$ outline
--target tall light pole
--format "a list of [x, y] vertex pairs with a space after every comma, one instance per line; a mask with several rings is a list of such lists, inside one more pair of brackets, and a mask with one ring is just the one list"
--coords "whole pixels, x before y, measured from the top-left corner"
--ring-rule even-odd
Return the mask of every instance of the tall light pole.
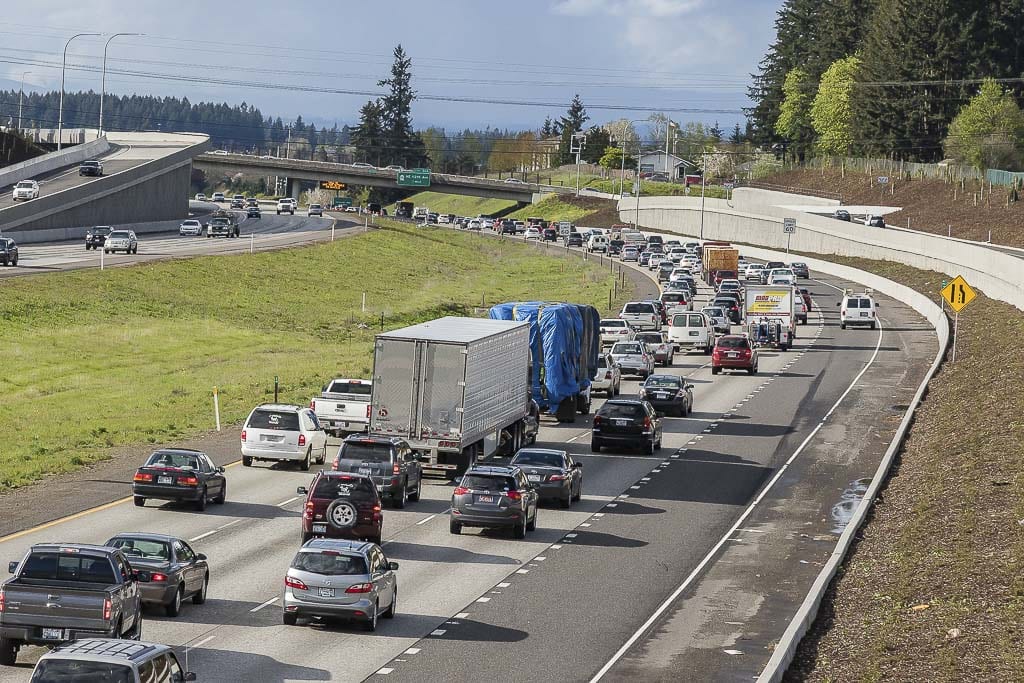
[[707, 152], [702, 150], [702, 170], [701, 177], [702, 181], [701, 188], [701, 202], [700, 225], [700, 241], [703, 242], [704, 238], [704, 217], [705, 195], [705, 185], [707, 169], [706, 158]]
[[25, 76], [31, 73], [30, 71], [26, 71], [22, 73], [21, 81], [21, 85], [19, 99], [19, 103], [18, 128], [19, 132], [23, 130], [23, 121], [22, 117], [23, 111], [23, 102], [24, 88]]
[[669, 150], [671, 129], [679, 126], [669, 119], [666, 126], [665, 160], [665, 174], [671, 179], [669, 172]]
[[139, 36], [144, 34], [134, 33], [117, 33], [110, 36], [107, 40], [104, 46], [102, 71], [101, 80], [101, 94], [99, 112], [98, 137], [103, 135], [104, 130], [103, 123], [104, 104], [105, 94], [105, 82], [107, 58], [107, 52], [110, 42], [115, 38], [121, 36]]
[[65, 82], [66, 60], [66, 56], [68, 47], [75, 38], [85, 36], [100, 36], [103, 34], [95, 33], [78, 33], [68, 39], [64, 47], [62, 61], [61, 85], [59, 105], [58, 131], [57, 138], [58, 136], [57, 147], [59, 152], [62, 148], [62, 137], [63, 107]]
[[579, 196], [580, 190], [580, 163], [582, 150], [585, 144], [586, 136], [584, 132], [577, 132], [572, 134], [570, 151], [576, 155], [576, 196]]

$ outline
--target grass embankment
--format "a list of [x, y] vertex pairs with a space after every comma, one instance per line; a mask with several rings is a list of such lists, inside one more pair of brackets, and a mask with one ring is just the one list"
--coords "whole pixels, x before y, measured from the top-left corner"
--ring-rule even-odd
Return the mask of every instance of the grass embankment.
[[[425, 206], [436, 213], [451, 213], [461, 216], [475, 217], [479, 215], [490, 216], [505, 212], [516, 206], [516, 202], [496, 199], [429, 192], [416, 193], [404, 200], [413, 203], [416, 207]], [[394, 209], [394, 203], [388, 207], [389, 213], [393, 215]]]
[[[849, 560], [834, 583], [814, 627], [801, 646], [787, 681], [1024, 681], [1024, 396], [1021, 390], [1024, 356], [1013, 351], [1024, 336], [1024, 314], [1014, 307], [981, 296], [960, 315], [956, 363], [948, 362], [933, 380], [895, 468]], [[889, 262], [831, 258], [836, 261], [882, 275], [935, 298], [946, 276]]]
[[[338, 375], [368, 376], [372, 366], [371, 344], [383, 311], [388, 329], [448, 314], [473, 314], [476, 306], [510, 300], [570, 300], [606, 308], [613, 276], [592, 262], [540, 257], [530, 245], [441, 230], [424, 231], [390, 222], [387, 229], [322, 245], [252, 255], [207, 257], [99, 271], [92, 270], [0, 280], [0, 384], [3, 445], [0, 449], [0, 491], [28, 483], [48, 473], [66, 472], [107, 456], [114, 446], [167, 442], [197, 435], [213, 428], [212, 387], [219, 386], [222, 416], [225, 424], [238, 423], [256, 403], [272, 399], [274, 376], [280, 376], [282, 401], [304, 404], [328, 378]], [[367, 312], [360, 312], [362, 292], [366, 292]]]

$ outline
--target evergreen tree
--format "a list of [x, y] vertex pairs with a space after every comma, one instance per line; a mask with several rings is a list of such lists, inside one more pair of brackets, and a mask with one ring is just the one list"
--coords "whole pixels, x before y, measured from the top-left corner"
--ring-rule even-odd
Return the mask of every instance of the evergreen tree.
[[741, 145], [744, 141], [744, 137], [739, 123], [737, 122], [734, 127], [729, 139], [730, 143], [737, 145]]
[[389, 93], [381, 99], [382, 122], [387, 141], [386, 160], [390, 163], [397, 163], [407, 167], [421, 166], [425, 161], [426, 155], [423, 143], [413, 130], [411, 107], [416, 95], [411, 84], [412, 74], [411, 70], [412, 62], [399, 43], [394, 50], [390, 77], [378, 82], [378, 86], [389, 88]]
[[382, 164], [382, 155], [386, 133], [384, 129], [382, 107], [379, 100], [370, 100], [359, 111], [359, 124], [351, 130], [351, 144], [356, 147], [358, 158], [378, 166]]
[[581, 157], [583, 161], [593, 164], [597, 164], [604, 154], [606, 149], [611, 145], [611, 140], [608, 132], [604, 127], [598, 126], [593, 126], [586, 131], [586, 142]]
[[718, 121], [715, 121], [714, 126], [708, 129], [708, 134], [712, 141], [717, 143], [721, 141], [724, 134], [722, 130], [719, 126]]
[[573, 134], [582, 131], [584, 123], [590, 119], [578, 94], [575, 94], [565, 115], [559, 119], [560, 139], [559, 148], [557, 157], [559, 166], [575, 162], [575, 155], [572, 151], [572, 140]]
[[542, 137], [549, 137], [553, 135], [553, 123], [550, 116], [546, 117], [541, 129], [541, 133]]

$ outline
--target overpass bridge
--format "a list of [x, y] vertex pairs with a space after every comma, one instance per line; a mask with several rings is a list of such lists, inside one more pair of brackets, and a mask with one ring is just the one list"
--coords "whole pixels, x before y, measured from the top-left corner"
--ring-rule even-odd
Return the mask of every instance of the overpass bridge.
[[[236, 154], [204, 153], [194, 158], [194, 166], [207, 171], [225, 175], [242, 174], [257, 176], [283, 176], [288, 178], [287, 195], [297, 197], [298, 181], [335, 181], [348, 184], [400, 189], [417, 189], [397, 185], [397, 171], [339, 163]], [[574, 188], [521, 182], [514, 182], [448, 174], [431, 173], [430, 186], [419, 189], [451, 194], [475, 196], [513, 201], [523, 204], [535, 203], [541, 195], [552, 193], [561, 194], [575, 194]]]

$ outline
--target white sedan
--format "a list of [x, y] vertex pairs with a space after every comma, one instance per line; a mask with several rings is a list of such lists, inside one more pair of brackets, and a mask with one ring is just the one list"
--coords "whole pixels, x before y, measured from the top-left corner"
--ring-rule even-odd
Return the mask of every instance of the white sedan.
[[541, 240], [541, 233], [539, 229], [535, 227], [530, 227], [525, 230], [524, 237], [527, 240]]
[[184, 236], [201, 236], [203, 231], [203, 227], [200, 221], [193, 219], [189, 219], [182, 222], [179, 227], [179, 235]]

